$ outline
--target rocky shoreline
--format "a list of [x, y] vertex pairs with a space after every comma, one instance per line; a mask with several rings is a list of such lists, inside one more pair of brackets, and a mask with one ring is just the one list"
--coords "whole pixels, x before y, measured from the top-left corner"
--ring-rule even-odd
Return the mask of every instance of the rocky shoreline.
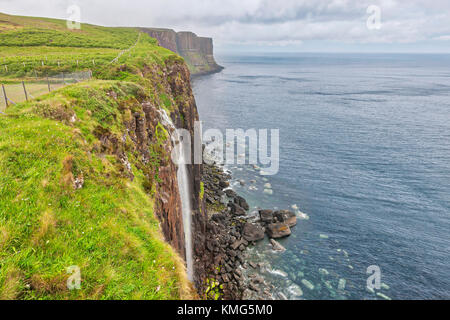
[[[250, 207], [245, 199], [230, 188], [231, 174], [216, 165], [204, 164], [202, 180], [204, 191], [203, 197], [206, 203], [208, 214], [206, 241], [206, 249], [212, 258], [206, 269], [208, 282], [214, 281], [214, 287], [219, 289], [220, 299], [228, 300], [251, 299], [269, 300], [274, 298], [271, 293], [271, 285], [267, 284], [261, 274], [263, 264], [249, 261], [246, 248], [252, 247], [268, 235], [273, 250], [282, 252], [286, 249], [275, 240], [291, 235], [291, 230], [297, 223], [297, 218], [294, 212], [286, 210], [259, 210], [254, 214], [249, 213]], [[206, 291], [211, 291], [211, 287], [206, 286]], [[251, 269], [256, 272], [245, 272]]]

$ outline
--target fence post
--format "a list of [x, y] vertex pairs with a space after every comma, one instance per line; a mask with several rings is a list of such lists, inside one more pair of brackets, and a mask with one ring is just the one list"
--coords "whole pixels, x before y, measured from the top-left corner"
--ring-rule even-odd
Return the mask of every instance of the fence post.
[[47, 79], [48, 89], [50, 93], [51, 91], [50, 84], [48, 76], [47, 75]]
[[6, 108], [10, 107], [9, 106], [7, 97], [6, 92], [4, 85], [3, 83], [2, 86], [5, 102], [6, 104]]
[[63, 71], [62, 74], [63, 84], [65, 84], [65, 76]]
[[27, 102], [28, 100], [28, 95], [26, 89], [25, 83], [23, 80], [22, 83], [23, 87], [26, 100]]
[[34, 70], [35, 78], [37, 79], [38, 78], [36, 70]]

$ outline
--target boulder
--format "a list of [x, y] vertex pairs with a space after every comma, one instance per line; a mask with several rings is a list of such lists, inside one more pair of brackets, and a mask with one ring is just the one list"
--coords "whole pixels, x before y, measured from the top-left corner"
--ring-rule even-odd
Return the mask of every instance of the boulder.
[[236, 249], [240, 248], [240, 246], [244, 244], [244, 239], [243, 239], [236, 241], [230, 246], [232, 250], [236, 250]]
[[247, 202], [243, 197], [237, 196], [234, 199], [234, 203], [238, 205], [244, 209], [245, 210], [249, 210], [249, 206]]
[[275, 240], [274, 239], [270, 239], [270, 242], [272, 245], [273, 250], [283, 252], [287, 250], [279, 243]]
[[229, 188], [230, 183], [227, 181], [222, 180], [222, 181], [219, 182], [219, 186], [223, 189], [227, 188], [228, 186]]
[[268, 225], [266, 229], [266, 231], [269, 237], [274, 239], [286, 237], [291, 235], [291, 231], [289, 226], [286, 224], [281, 222], [279, 223], [273, 223]]
[[273, 219], [273, 210], [260, 210], [259, 213], [261, 221], [265, 223], [271, 223]]
[[254, 241], [258, 241], [264, 239], [265, 233], [265, 231], [263, 227], [257, 224], [250, 223], [246, 223], [243, 228], [243, 238], [248, 241], [250, 242]]
[[228, 205], [232, 214], [238, 216], [246, 215], [246, 211], [243, 208], [236, 204], [232, 202], [229, 202]]
[[275, 212], [274, 211], [274, 216], [279, 222], [283, 222], [289, 226], [290, 227], [292, 227], [296, 225], [297, 223], [297, 218], [295, 214], [295, 213], [292, 212], [287, 210], [280, 210]]
[[227, 189], [226, 191], [225, 189], [225, 195], [226, 193], [227, 197], [232, 198], [236, 197], [237, 195], [235, 191], [231, 189]]

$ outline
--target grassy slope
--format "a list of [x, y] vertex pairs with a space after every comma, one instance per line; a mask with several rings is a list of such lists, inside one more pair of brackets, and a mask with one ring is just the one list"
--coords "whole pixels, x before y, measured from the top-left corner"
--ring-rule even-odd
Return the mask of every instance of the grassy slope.
[[[36, 70], [39, 76], [45, 76], [50, 73], [67, 72], [77, 69], [94, 69], [93, 59], [97, 67], [105, 66], [119, 54], [119, 52], [132, 46], [138, 38], [138, 32], [132, 28], [109, 28], [83, 24], [80, 30], [71, 30], [67, 28], [66, 21], [52, 19], [12, 16], [0, 13], [0, 76], [12, 78], [34, 77]], [[3, 67], [8, 65], [8, 71]]]
[[[128, 68], [112, 65], [94, 70], [94, 74], [103, 80], [94, 80], [64, 88], [30, 102], [17, 105], [9, 109], [6, 116], [0, 114], [0, 239], [0, 299], [173, 299], [190, 297], [190, 290], [185, 275], [184, 264], [172, 248], [163, 241], [158, 224], [153, 212], [153, 195], [144, 186], [149, 180], [136, 166], [138, 160], [129, 147], [127, 153], [135, 178], [132, 182], [124, 173], [123, 166], [115, 157], [102, 153], [95, 131], [101, 129], [117, 134], [124, 132], [124, 121], [139, 103], [136, 97], [170, 107], [159, 99], [164, 93], [152, 91], [151, 80], [139, 76], [139, 69], [146, 65], [162, 64], [171, 59], [179, 59], [169, 51], [156, 46], [153, 39], [143, 36], [136, 48], [122, 56], [120, 63]], [[26, 28], [45, 28], [67, 33], [60, 21], [20, 17], [0, 16], [0, 30], [5, 29], [9, 32], [21, 32]], [[96, 43], [98, 35], [105, 32], [120, 38], [124, 32], [133, 33], [136, 40], [138, 32], [132, 29], [120, 30], [83, 25], [81, 30], [86, 30], [80, 45]], [[66, 269], [74, 265], [80, 266], [82, 281], [81, 290], [68, 290], [66, 284], [68, 276]], [[82, 188], [74, 191], [73, 180], [81, 177], [85, 180]], [[28, 55], [34, 51], [40, 55], [41, 46], [31, 46], [22, 51]], [[73, 54], [77, 54], [77, 42], [72, 42]], [[69, 119], [75, 113], [77, 120], [74, 124]], [[113, 91], [118, 99], [110, 98]], [[129, 40], [123, 46], [131, 45]]]

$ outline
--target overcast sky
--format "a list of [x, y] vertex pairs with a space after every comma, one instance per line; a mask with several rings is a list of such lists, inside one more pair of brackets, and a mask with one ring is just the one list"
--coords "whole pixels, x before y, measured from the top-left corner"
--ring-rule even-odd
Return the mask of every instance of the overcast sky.
[[[67, 10], [70, 5], [77, 4], [81, 10], [81, 21], [108, 26], [133, 26], [173, 28], [178, 31], [189, 30], [203, 36], [213, 37], [218, 51], [240, 50], [245, 51], [335, 51], [438, 52], [450, 52], [450, 0], [206, 0], [49, 0], [0, 0], [0, 12], [23, 15], [52, 17], [65, 19], [69, 17]], [[376, 20], [377, 8], [380, 8], [380, 20]]]

